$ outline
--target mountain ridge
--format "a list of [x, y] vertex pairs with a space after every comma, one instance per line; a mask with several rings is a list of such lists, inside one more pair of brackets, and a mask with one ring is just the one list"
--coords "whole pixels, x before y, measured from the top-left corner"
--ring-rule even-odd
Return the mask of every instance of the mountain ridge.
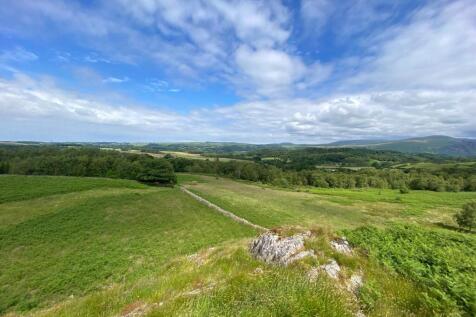
[[321, 147], [361, 147], [379, 150], [392, 150], [407, 153], [426, 153], [447, 155], [454, 156], [476, 156], [476, 139], [464, 138], [456, 138], [444, 135], [429, 135], [431, 136], [409, 138], [394, 140], [347, 140], [318, 145]]

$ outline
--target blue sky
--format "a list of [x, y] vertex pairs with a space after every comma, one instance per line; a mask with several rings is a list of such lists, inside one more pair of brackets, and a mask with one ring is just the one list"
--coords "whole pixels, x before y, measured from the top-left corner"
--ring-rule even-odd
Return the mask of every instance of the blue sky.
[[256, 143], [275, 142], [319, 143], [344, 139], [391, 138], [444, 134], [460, 137], [476, 137], [476, 4], [472, 0], [448, 1], [345, 1], [317, 0], [288, 1], [162, 0], [33, 1], [17, 0], [0, 7], [0, 140], [157, 142], [162, 141], [232, 141]]

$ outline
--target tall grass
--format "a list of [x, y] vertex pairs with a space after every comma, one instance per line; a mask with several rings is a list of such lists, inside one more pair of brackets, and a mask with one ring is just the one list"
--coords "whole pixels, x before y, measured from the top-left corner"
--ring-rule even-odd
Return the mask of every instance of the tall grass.
[[440, 230], [433, 230], [411, 225], [395, 225], [384, 229], [379, 229], [371, 227], [364, 227], [351, 231], [346, 232], [347, 237], [355, 244], [366, 250], [370, 256], [385, 266], [420, 285], [425, 289], [424, 296], [427, 303], [435, 312], [445, 315], [458, 314], [469, 316], [476, 316], [476, 238], [471, 235]]

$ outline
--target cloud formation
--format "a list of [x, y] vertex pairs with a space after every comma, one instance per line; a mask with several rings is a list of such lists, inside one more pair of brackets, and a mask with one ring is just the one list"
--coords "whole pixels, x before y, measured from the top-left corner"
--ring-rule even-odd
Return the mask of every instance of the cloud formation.
[[[50, 119], [68, 123], [68, 127], [96, 127], [106, 139], [116, 135], [144, 140], [230, 140], [250, 142], [275, 142], [290, 141], [315, 143], [333, 140], [442, 134], [476, 137], [476, 6], [469, 0], [423, 2], [402, 1], [397, 4], [379, 1], [355, 1], [303, 0], [293, 7], [283, 1], [233, 0], [135, 0], [99, 1], [98, 5], [86, 6], [74, 1], [47, 0], [43, 1], [15, 1], [9, 10], [0, 7], [0, 34], [17, 34], [21, 38], [36, 37], [51, 41], [53, 37], [73, 39], [82, 49], [80, 59], [67, 52], [53, 54], [64, 63], [80, 63], [70, 67], [77, 80], [115, 89], [136, 83], [136, 77], [122, 70], [144, 67], [148, 71], [138, 95], [145, 91], [182, 97], [188, 84], [206, 88], [215, 85], [231, 89], [241, 100], [232, 104], [218, 100], [209, 106], [187, 107], [187, 111], [174, 110], [174, 98], [162, 107], [152, 107], [138, 101], [125, 103], [128, 98], [109, 100], [63, 87], [58, 81], [46, 80], [43, 74], [33, 74], [18, 70], [0, 78], [0, 114], [3, 118], [0, 138], [10, 138], [35, 125], [41, 130]], [[5, 68], [23, 63], [33, 63], [42, 55], [18, 45], [0, 52], [0, 65]], [[65, 125], [50, 126], [53, 135], [66, 130]], [[412, 5], [412, 9], [398, 11], [396, 7]], [[44, 30], [59, 29], [55, 35]], [[19, 20], [17, 15], [31, 17]]]
[[[476, 115], [476, 107], [467, 108], [467, 104], [476, 104], [476, 90], [445, 92], [428, 90], [406, 91], [390, 91], [341, 96], [321, 101], [313, 101], [302, 99], [244, 102], [236, 105], [196, 110], [188, 114], [180, 114], [162, 110], [154, 110], [141, 106], [114, 102], [110, 103], [96, 100], [89, 96], [82, 96], [60, 89], [51, 83], [44, 84], [34, 78], [18, 74], [15, 79], [0, 81], [0, 115], [4, 118], [20, 118], [28, 121], [32, 119], [38, 122], [52, 118], [61, 122], [79, 126], [86, 123], [93, 126], [110, 126], [113, 131], [127, 131], [143, 140], [207, 140], [219, 138], [223, 140], [236, 140], [252, 142], [277, 142], [293, 140], [304, 142], [330, 141], [343, 138], [355, 138], [394, 137], [400, 135], [411, 136], [437, 134], [461, 135], [474, 129], [474, 119]], [[51, 132], [62, 127], [50, 126]], [[18, 130], [28, 128], [18, 124]], [[4, 137], [6, 132], [2, 131]]]

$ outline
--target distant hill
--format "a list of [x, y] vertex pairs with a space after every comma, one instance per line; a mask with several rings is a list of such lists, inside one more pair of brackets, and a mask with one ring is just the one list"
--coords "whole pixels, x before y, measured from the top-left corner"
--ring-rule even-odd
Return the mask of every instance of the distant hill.
[[360, 140], [340, 141], [322, 145], [324, 147], [363, 147], [371, 149], [384, 150], [390, 150], [408, 153], [425, 153], [440, 154], [454, 156], [476, 156], [476, 139], [459, 138], [455, 138], [447, 136], [437, 135], [424, 137], [412, 138], [397, 140]]
[[441, 135], [434, 135], [425, 137], [411, 138], [396, 140], [373, 139], [367, 140], [346, 140], [323, 144], [303, 144], [285, 143], [263, 144], [255, 144], [231, 142], [179, 142], [157, 143], [138, 143], [116, 142], [43, 142], [21, 141], [0, 141], [0, 145], [44, 145], [74, 147], [79, 147], [83, 146], [115, 148], [126, 150], [137, 149], [145, 152], [166, 151], [178, 151], [194, 153], [210, 154], [237, 154], [263, 150], [293, 150], [318, 147], [325, 148], [341, 147], [360, 148], [364, 148], [378, 150], [387, 150], [408, 153], [424, 153], [444, 155], [464, 157], [476, 156], [476, 139], [462, 138], [457, 138]]

